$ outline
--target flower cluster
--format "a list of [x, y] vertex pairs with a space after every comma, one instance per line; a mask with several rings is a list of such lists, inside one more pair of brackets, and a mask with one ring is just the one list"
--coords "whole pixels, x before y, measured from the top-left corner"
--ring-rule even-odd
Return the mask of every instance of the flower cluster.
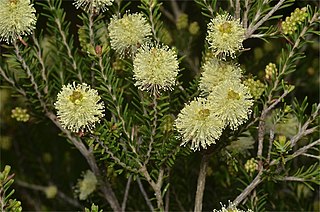
[[285, 21], [282, 22], [282, 27], [283, 33], [287, 35], [287, 34], [291, 35], [293, 32], [297, 30], [298, 26], [299, 25], [303, 22], [308, 15], [306, 6], [305, 8], [296, 8], [294, 12], [293, 11], [289, 17], [286, 17]]
[[[193, 101], [182, 109], [176, 120], [176, 127], [182, 136], [183, 140], [182, 145], [190, 141], [192, 142], [191, 147], [194, 151], [200, 149], [200, 147], [205, 148], [210, 145], [215, 143], [215, 140], [219, 139], [225, 127], [229, 127], [233, 130], [235, 130], [248, 119], [251, 112], [251, 108], [253, 104], [252, 96], [248, 87], [241, 83], [242, 71], [239, 66], [234, 63], [222, 61], [208, 54], [202, 68], [202, 74], [199, 85], [204, 98], [198, 99]], [[205, 107], [207, 116], [199, 116], [205, 105]], [[197, 117], [202, 117], [202, 119], [197, 119]], [[200, 122], [195, 120], [202, 120]]]
[[262, 94], [264, 91], [266, 86], [259, 80], [254, 80], [253, 78], [249, 78], [242, 83], [249, 88], [250, 92], [254, 99], [259, 99]]
[[215, 109], [210, 102], [206, 99], [202, 98], [198, 98], [186, 105], [181, 111], [176, 120], [175, 125], [178, 131], [182, 135], [183, 141], [182, 145], [185, 145], [188, 141], [192, 141], [191, 149], [196, 150], [200, 150], [200, 146], [205, 149], [212, 144], [217, 143], [215, 142], [221, 135], [224, 124], [218, 117], [215, 112]]
[[0, 0], [0, 41], [4, 40], [8, 43], [10, 43], [18, 38], [23, 35], [27, 35], [31, 34], [33, 29], [35, 29], [36, 19], [35, 13], [36, 11], [33, 6], [33, 4], [30, 4], [30, 0]]
[[100, 10], [105, 11], [107, 8], [107, 6], [111, 6], [114, 0], [75, 0], [74, 5], [75, 5], [77, 9], [81, 7], [86, 11], [94, 10], [95, 12], [99, 12]]
[[14, 108], [16, 109], [12, 109], [11, 114], [12, 112], [11, 117], [16, 119], [18, 121], [23, 122], [27, 122], [29, 120], [30, 116], [27, 112], [27, 109], [23, 109], [19, 107]]
[[253, 104], [252, 98], [247, 87], [240, 83], [236, 83], [228, 81], [225, 81], [218, 86], [209, 94], [208, 99], [215, 108], [215, 112], [220, 119], [227, 125], [229, 125], [231, 129], [235, 130], [248, 119], [248, 115], [252, 113], [251, 108]]
[[116, 15], [112, 18], [108, 27], [111, 45], [112, 49], [114, 49], [119, 55], [123, 56], [127, 54], [131, 55], [135, 53], [139, 46], [143, 44], [149, 40], [148, 36], [152, 35], [151, 34], [151, 27], [143, 16], [143, 15], [139, 13], [133, 14], [125, 14], [120, 20]]
[[278, 71], [276, 65], [277, 64], [271, 63], [270, 63], [266, 66], [265, 71], [265, 78], [267, 79], [271, 79], [273, 75], [277, 73]]
[[85, 200], [90, 194], [96, 190], [97, 185], [98, 181], [94, 173], [89, 170], [87, 170], [83, 176], [83, 179], [79, 180], [76, 187], [77, 190], [76, 190], [79, 194], [79, 199], [81, 200]]
[[242, 72], [239, 66], [238, 66], [234, 64], [221, 61], [214, 57], [207, 60], [202, 67], [202, 75], [200, 79], [200, 89], [207, 93], [212, 92], [215, 88], [216, 86], [220, 85], [220, 83], [225, 81], [236, 82], [234, 83], [240, 82], [241, 72]]
[[141, 90], [145, 90], [158, 93], [160, 89], [161, 90], [171, 90], [175, 83], [176, 78], [179, 70], [179, 66], [176, 52], [175, 52], [167, 46], [162, 46], [150, 44], [146, 44], [141, 46], [138, 50], [133, 62], [133, 66], [134, 78], [136, 81], [135, 85], [139, 87]]
[[54, 105], [57, 110], [57, 114], [60, 121], [63, 127], [72, 131], [73, 132], [77, 132], [82, 131], [86, 128], [90, 131], [95, 127], [95, 123], [100, 121], [99, 119], [104, 116], [103, 112], [104, 110], [104, 106], [103, 102], [98, 103], [101, 99], [96, 90], [90, 88], [90, 86], [84, 83], [76, 85], [75, 82], [72, 84], [64, 85], [57, 97], [57, 100]]
[[249, 159], [251, 160], [247, 160], [244, 166], [247, 173], [251, 174], [255, 172], [258, 168], [258, 165], [257, 160], [256, 160], [253, 158]]
[[215, 17], [211, 21], [208, 25], [208, 34], [206, 38], [209, 44], [209, 48], [213, 50], [215, 56], [220, 57], [225, 60], [226, 56], [230, 56], [235, 59], [235, 52], [243, 48], [242, 43], [245, 38], [245, 29], [241, 26], [240, 20], [235, 20], [231, 15], [227, 14], [220, 14]]
[[227, 206], [220, 203], [222, 207], [221, 210], [218, 210], [214, 209], [213, 212], [254, 212], [250, 209], [249, 209], [246, 211], [238, 209], [235, 204], [229, 201], [229, 205], [227, 208]]

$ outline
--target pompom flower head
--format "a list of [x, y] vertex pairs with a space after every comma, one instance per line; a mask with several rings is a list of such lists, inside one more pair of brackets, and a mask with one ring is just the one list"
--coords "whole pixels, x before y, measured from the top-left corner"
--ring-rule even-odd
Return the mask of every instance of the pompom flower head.
[[216, 115], [214, 109], [211, 105], [206, 99], [202, 98], [198, 98], [187, 105], [181, 110], [175, 122], [175, 125], [178, 131], [182, 136], [183, 141], [181, 145], [185, 145], [187, 142], [191, 141], [191, 149], [195, 151], [200, 150], [200, 146], [205, 149], [212, 144], [215, 144], [215, 140], [216, 140], [221, 136], [224, 124]]
[[0, 0], [0, 41], [5, 40], [8, 44], [15, 40], [21, 36], [31, 34], [33, 29], [35, 29], [36, 19], [35, 13], [36, 11], [33, 6], [30, 2], [30, 0]]
[[211, 21], [208, 25], [208, 34], [206, 38], [209, 44], [209, 48], [213, 50], [215, 56], [219, 57], [226, 60], [226, 56], [231, 56], [233, 59], [235, 56], [235, 52], [243, 48], [242, 43], [245, 37], [245, 29], [241, 25], [240, 20], [235, 20], [231, 15], [227, 14], [218, 15], [214, 18]]
[[148, 44], [146, 44], [141, 46], [138, 50], [133, 62], [133, 66], [134, 78], [136, 81], [135, 85], [139, 87], [139, 89], [158, 93], [160, 89], [161, 90], [171, 90], [175, 83], [179, 70], [179, 65], [176, 53], [171, 49], [167, 46], [163, 46]]
[[200, 85], [200, 89], [206, 93], [210, 93], [215, 87], [224, 81], [228, 80], [234, 82], [232, 81], [240, 82], [240, 79], [242, 75], [240, 67], [234, 64], [221, 61], [215, 58], [211, 58], [206, 61], [202, 67], [203, 72], [201, 77], [199, 87]]
[[66, 85], [64, 85], [57, 97], [57, 100], [54, 105], [57, 110], [57, 114], [60, 121], [63, 127], [77, 133], [78, 132], [87, 129], [90, 131], [95, 127], [95, 123], [100, 121], [99, 119], [105, 115], [103, 114], [104, 106], [103, 102], [98, 103], [101, 99], [96, 90], [92, 89], [88, 85], [84, 83], [76, 85], [75, 83]]
[[99, 12], [100, 10], [105, 11], [107, 8], [107, 6], [111, 6], [114, 0], [75, 0], [74, 4], [78, 10], [79, 7], [82, 7], [85, 11], [89, 11], [92, 10], [96, 12]]
[[137, 48], [142, 44], [149, 40], [148, 36], [152, 35], [151, 34], [151, 27], [143, 16], [143, 15], [139, 13], [133, 14], [125, 14], [120, 20], [116, 15], [112, 18], [108, 27], [111, 45], [112, 49], [113, 49], [123, 57], [126, 53], [130, 55], [136, 52]]
[[229, 81], [225, 81], [219, 85], [215, 87], [208, 97], [209, 102], [211, 102], [215, 112], [219, 117], [222, 120], [234, 130], [248, 119], [248, 115], [252, 112], [250, 108], [253, 104], [252, 97], [249, 92], [249, 89], [239, 82], [238, 83]]

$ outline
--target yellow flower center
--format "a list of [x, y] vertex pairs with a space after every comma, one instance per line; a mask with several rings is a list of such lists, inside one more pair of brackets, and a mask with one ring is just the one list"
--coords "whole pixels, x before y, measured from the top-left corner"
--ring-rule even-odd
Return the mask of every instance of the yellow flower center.
[[230, 99], [235, 100], [239, 100], [240, 98], [240, 97], [239, 93], [236, 92], [232, 90], [230, 90], [229, 89], [227, 98]]
[[231, 31], [232, 27], [231, 23], [227, 22], [220, 24], [218, 28], [221, 33], [225, 33], [230, 34], [232, 30]]
[[202, 109], [198, 112], [198, 116], [200, 120], [205, 120], [210, 114], [210, 110], [208, 109]]
[[71, 99], [69, 100], [75, 104], [79, 104], [83, 97], [83, 94], [79, 91], [73, 91], [72, 95], [70, 95], [69, 99]]

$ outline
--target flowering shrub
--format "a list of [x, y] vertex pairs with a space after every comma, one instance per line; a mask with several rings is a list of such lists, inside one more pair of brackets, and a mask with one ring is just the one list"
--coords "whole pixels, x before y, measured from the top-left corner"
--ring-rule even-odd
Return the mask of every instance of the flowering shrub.
[[[0, 64], [1, 86], [0, 116], [2, 163], [10, 166], [1, 167], [0, 178], [0, 211], [56, 211], [62, 210], [94, 212], [107, 211], [275, 211], [316, 211], [320, 208], [318, 199], [319, 187], [319, 101], [317, 95], [319, 84], [317, 53], [319, 49], [319, 10], [313, 1], [295, 2], [291, 0], [270, 1], [228, 0], [163, 1], [153, 0], [130, 1], [116, 0], [0, 0], [0, 33], [1, 51]], [[11, 168], [15, 173], [16, 182], [9, 173]], [[11, 186], [15, 187], [14, 197]]]

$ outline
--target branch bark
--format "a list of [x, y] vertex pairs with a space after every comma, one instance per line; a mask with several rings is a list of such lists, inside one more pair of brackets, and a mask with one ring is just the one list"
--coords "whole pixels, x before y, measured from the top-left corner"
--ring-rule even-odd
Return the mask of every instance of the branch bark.
[[195, 206], [194, 211], [197, 212], [202, 211], [202, 204], [204, 192], [205, 187], [206, 177], [207, 168], [209, 163], [209, 159], [211, 155], [212, 154], [204, 154], [201, 161], [200, 165], [200, 169], [198, 178], [196, 195], [195, 200]]

